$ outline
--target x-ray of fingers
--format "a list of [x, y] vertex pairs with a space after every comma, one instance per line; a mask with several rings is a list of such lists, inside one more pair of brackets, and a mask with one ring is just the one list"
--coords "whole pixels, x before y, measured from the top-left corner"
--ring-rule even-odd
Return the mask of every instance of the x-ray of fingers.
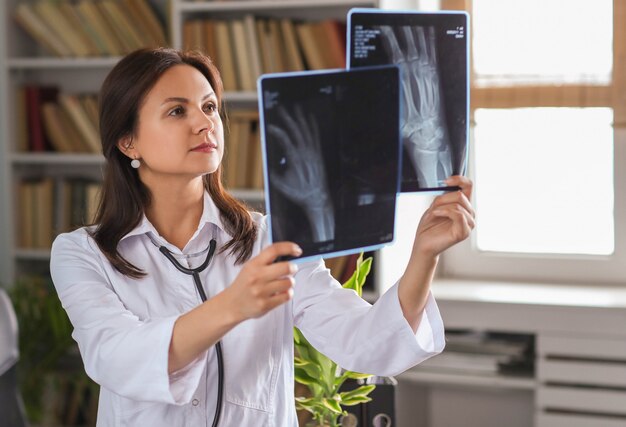
[[259, 99], [261, 115], [261, 132], [264, 154], [266, 205], [270, 220], [272, 241], [294, 241], [304, 250], [301, 259], [350, 253], [377, 248], [393, 240], [396, 195], [399, 189], [401, 152], [399, 128], [400, 115], [399, 70], [395, 65], [351, 70], [276, 74], [263, 76], [259, 81]]
[[388, 11], [373, 9], [353, 9], [349, 15], [348, 63], [350, 68], [387, 64], [396, 64], [400, 69], [402, 109], [400, 128], [403, 150], [401, 191], [405, 192], [442, 190], [447, 186], [444, 181], [447, 177], [465, 173], [467, 164], [469, 100], [468, 91], [468, 15], [463, 12], [441, 12], [431, 13]]

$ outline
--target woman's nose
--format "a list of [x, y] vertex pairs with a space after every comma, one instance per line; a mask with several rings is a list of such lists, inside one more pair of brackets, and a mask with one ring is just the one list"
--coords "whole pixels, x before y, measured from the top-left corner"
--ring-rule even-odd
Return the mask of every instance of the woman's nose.
[[194, 133], [199, 134], [203, 132], [213, 133], [216, 125], [215, 120], [217, 120], [212, 117], [208, 116], [202, 112], [198, 112], [197, 116], [194, 123]]

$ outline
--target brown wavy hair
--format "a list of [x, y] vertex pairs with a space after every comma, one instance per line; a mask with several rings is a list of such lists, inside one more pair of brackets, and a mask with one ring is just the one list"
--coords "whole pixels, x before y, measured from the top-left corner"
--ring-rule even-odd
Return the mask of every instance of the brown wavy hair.
[[[99, 103], [99, 126], [103, 153], [106, 159], [102, 191], [94, 221], [95, 227], [90, 233], [101, 250], [114, 267], [124, 275], [135, 278], [145, 277], [146, 273], [123, 257], [118, 250], [118, 245], [123, 236], [135, 228], [142, 219], [144, 211], [151, 203], [151, 194], [148, 188], [142, 183], [136, 170], [131, 167], [129, 159], [120, 151], [117, 144], [122, 138], [136, 135], [140, 109], [148, 93], [167, 70], [176, 65], [188, 65], [197, 69], [206, 77], [216, 94], [218, 105], [222, 106], [223, 86], [219, 71], [208, 57], [196, 51], [185, 52], [167, 48], [152, 49], [140, 49], [129, 54], [119, 61], [106, 78], [100, 90]], [[245, 205], [226, 192], [222, 183], [222, 169], [221, 164], [216, 171], [203, 177], [204, 187], [218, 208], [226, 228], [233, 237], [220, 251], [230, 251], [236, 258], [236, 263], [241, 264], [250, 258], [254, 242], [257, 236], [257, 229]]]

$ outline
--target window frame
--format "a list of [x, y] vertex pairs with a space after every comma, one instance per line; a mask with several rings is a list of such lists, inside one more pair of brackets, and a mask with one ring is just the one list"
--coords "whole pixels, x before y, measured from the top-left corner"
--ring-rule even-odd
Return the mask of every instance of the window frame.
[[[475, 86], [473, 68], [470, 72], [470, 141], [473, 140], [474, 111], [479, 108], [567, 107], [608, 107], [614, 110], [614, 192], [615, 252], [610, 256], [556, 254], [491, 252], [477, 250], [475, 232], [470, 238], [450, 249], [442, 257], [440, 275], [447, 278], [508, 280], [576, 284], [608, 284], [621, 285], [626, 284], [626, 1], [613, 0], [613, 68], [610, 82], [605, 85], [571, 84], [561, 85], [524, 85], [491, 87]], [[473, 33], [471, 29], [472, 0], [441, 0], [441, 9], [468, 11], [470, 18], [470, 37]], [[473, 179], [472, 169], [474, 164], [473, 145], [470, 142], [469, 175]]]

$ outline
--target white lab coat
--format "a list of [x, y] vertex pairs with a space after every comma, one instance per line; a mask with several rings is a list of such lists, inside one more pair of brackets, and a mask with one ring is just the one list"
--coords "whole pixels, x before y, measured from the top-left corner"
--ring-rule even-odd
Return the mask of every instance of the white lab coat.
[[[168, 352], [173, 326], [178, 317], [201, 303], [191, 277], [180, 272], [160, 253], [155, 243], [165, 245], [184, 264], [194, 268], [204, 261], [209, 239], [216, 238], [218, 250], [210, 265], [201, 275], [208, 299], [233, 283], [242, 266], [235, 266], [233, 256], [218, 251], [230, 238], [210, 197], [205, 193], [203, 214], [198, 229], [182, 251], [165, 241], [146, 218], [119, 242], [119, 251], [128, 260], [148, 273], [146, 278], [136, 280], [123, 276], [113, 268], [84, 229], [60, 235], [52, 245], [51, 272], [56, 289], [74, 327], [73, 338], [78, 342], [87, 374], [101, 386], [97, 425], [151, 427], [210, 426], [215, 409], [217, 392], [217, 363], [214, 348], [210, 348], [185, 368], [168, 376]], [[395, 375], [441, 351], [444, 347], [443, 324], [434, 299], [430, 296], [418, 331], [415, 335], [401, 313], [396, 284], [372, 306], [358, 297], [355, 292], [343, 289], [331, 276], [321, 261], [302, 263], [297, 274], [293, 300], [259, 318], [244, 321], [222, 338], [225, 367], [224, 402], [220, 426], [297, 426], [294, 404], [293, 326], [300, 328], [313, 345], [346, 369], [386, 376]], [[253, 218], [259, 226], [259, 235], [253, 250], [253, 257], [269, 242], [266, 217], [253, 213]]]

